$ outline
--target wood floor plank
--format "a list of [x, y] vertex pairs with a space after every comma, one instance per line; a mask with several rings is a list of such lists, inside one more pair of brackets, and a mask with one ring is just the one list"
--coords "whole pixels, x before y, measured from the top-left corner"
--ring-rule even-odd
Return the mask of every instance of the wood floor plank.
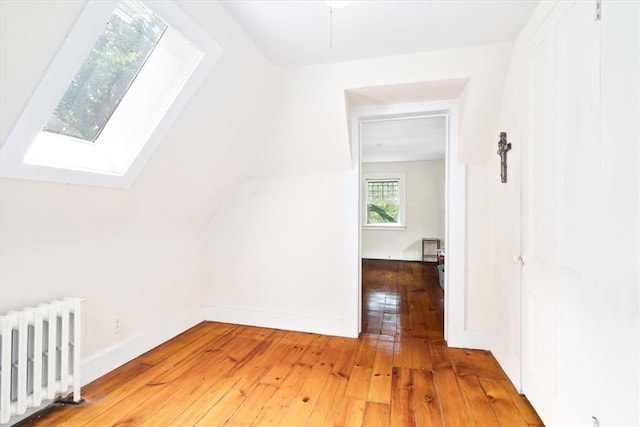
[[[145, 400], [143, 406], [136, 406], [135, 401], [129, 411], [122, 407], [121, 418], [113, 424], [118, 424], [125, 420], [130, 424], [150, 426], [162, 424], [162, 420], [172, 416], [181, 410], [183, 405], [188, 402], [192, 402], [209, 388], [211, 383], [217, 381], [223, 376], [225, 371], [233, 367], [236, 363], [231, 359], [227, 357], [218, 362], [204, 363], [194, 369], [198, 372], [191, 372], [189, 377], [176, 381], [158, 391], [149, 399]], [[94, 419], [93, 423], [100, 424], [105, 423], [104, 419]]]
[[368, 368], [360, 366], [354, 366], [349, 379], [345, 393], [346, 396], [356, 399], [365, 400], [367, 399], [373, 368]]
[[[223, 335], [218, 335], [216, 330], [210, 334], [206, 334], [197, 340], [194, 346], [184, 347], [153, 367], [147, 370], [143, 374], [128, 381], [125, 377], [117, 392], [110, 394], [101, 399], [95, 411], [81, 411], [75, 412], [65, 419], [63, 424], [72, 425], [83, 425], [91, 422], [97, 425], [95, 420], [116, 421], [121, 415], [120, 408], [124, 405], [129, 406], [131, 402], [137, 402], [140, 406], [145, 399], [137, 400], [138, 393], [146, 389], [165, 386], [166, 382], [183, 375], [199, 363], [203, 357], [201, 350], [209, 348], [216, 348], [216, 346], [223, 346], [234, 339], [233, 330]], [[94, 402], [87, 402], [84, 407], [89, 407]], [[128, 398], [136, 393], [136, 400]], [[117, 406], [117, 410], [109, 411]]]
[[544, 424], [534, 409], [525, 397], [519, 394], [516, 389], [509, 380], [505, 379], [506, 380], [499, 380], [499, 382], [503, 387], [507, 394], [511, 397], [512, 401], [519, 411], [522, 417], [528, 425], [535, 426], [541, 426]]
[[414, 369], [412, 373], [415, 392], [415, 402], [416, 426], [443, 426], [441, 407], [435, 385], [433, 374], [430, 370], [424, 369]]
[[343, 377], [348, 380], [354, 367], [360, 343], [358, 339], [346, 339], [337, 358], [333, 364], [332, 373]]
[[376, 354], [369, 388], [368, 401], [390, 404], [391, 392], [391, 379], [393, 364], [393, 342], [384, 341], [379, 339], [376, 349]]
[[376, 402], [366, 402], [362, 426], [365, 427], [389, 427], [389, 406], [390, 405]]
[[239, 406], [247, 399], [247, 393], [236, 385], [230, 390], [206, 412], [204, 416], [199, 419], [196, 423], [191, 425], [204, 427], [215, 426], [223, 426], [234, 414]]
[[434, 379], [439, 401], [441, 406], [443, 419], [445, 427], [462, 427], [470, 425], [468, 417], [465, 403], [454, 372], [452, 367], [440, 369], [434, 372]]
[[[230, 356], [232, 350], [238, 354], [243, 351], [247, 353], [257, 344], [236, 336], [233, 340], [229, 341], [229, 352], [223, 351], [212, 353], [204, 352], [190, 363], [183, 365], [178, 369], [168, 371], [155, 378], [153, 383], [148, 383], [146, 387], [139, 389], [132, 398], [119, 403], [117, 412], [106, 412], [90, 421], [95, 425], [140, 424], [152, 417], [169, 401], [177, 397], [184, 399], [188, 396], [198, 396], [208, 388], [210, 383], [217, 380], [228, 370], [234, 367], [237, 360]], [[193, 377], [184, 374], [188, 371], [200, 380], [194, 381]]]
[[366, 403], [365, 400], [345, 396], [345, 397], [342, 401], [341, 406], [338, 412], [335, 424], [336, 427], [359, 427], [363, 424], [364, 412]]
[[310, 426], [329, 426], [334, 425], [338, 411], [341, 405], [347, 385], [347, 379], [342, 376], [335, 374], [330, 374], [327, 379], [323, 388], [311, 413], [307, 423]]
[[[237, 385], [240, 380], [237, 376], [225, 376], [218, 382], [207, 390], [194, 401], [189, 404], [180, 412], [169, 421], [166, 425], [194, 425], [198, 422], [215, 406], [229, 393], [235, 389], [238, 393]], [[160, 422], [165, 421], [159, 418], [152, 420]]]
[[291, 403], [282, 420], [282, 425], [303, 425], [311, 414], [330, 375], [334, 365], [346, 341], [344, 338], [335, 338], [329, 342], [313, 366], [309, 375], [299, 392], [299, 396]]
[[471, 353], [467, 350], [458, 348], [448, 348], [448, 354], [451, 360], [453, 369], [458, 377], [467, 376], [475, 376], [476, 372], [471, 361], [468, 356]]
[[310, 374], [312, 368], [306, 365], [294, 364], [284, 380], [276, 387], [276, 391], [273, 394], [264, 404], [264, 406], [256, 418], [256, 424], [261, 425], [278, 425], [285, 412], [298, 395], [300, 389]]
[[416, 369], [425, 369], [430, 371], [433, 370], [433, 365], [430, 353], [430, 347], [429, 340], [422, 338], [410, 338], [409, 341], [410, 345], [411, 357], [411, 368]]
[[[140, 357], [109, 373], [98, 380], [82, 388], [82, 395], [86, 402], [90, 402], [95, 406], [106, 396], [117, 391], [122, 384], [124, 378], [132, 378], [141, 375], [147, 370], [154, 366], [144, 362]], [[52, 426], [61, 425], [78, 409], [74, 406], [66, 406], [54, 405], [53, 407], [47, 408], [39, 414], [43, 417], [43, 421], [38, 425], [45, 426]]]
[[281, 384], [291, 371], [293, 364], [297, 362], [313, 339], [313, 335], [309, 334], [293, 333], [289, 333], [279, 344], [282, 356], [269, 371], [265, 377], [261, 382], [275, 386]]
[[379, 334], [374, 334], [364, 333], [360, 340], [360, 344], [356, 358], [355, 365], [365, 368], [372, 368], [375, 360], [375, 356]]
[[483, 378], [478, 378], [480, 383], [497, 419], [499, 420], [499, 424], [504, 427], [523, 427], [527, 426], [518, 409], [505, 389], [500, 381], [492, 378]]
[[230, 418], [225, 425], [230, 426], [244, 426], [251, 425], [254, 421], [267, 402], [278, 388], [271, 385], [259, 383], [247, 396], [244, 402]]
[[54, 407], [17, 425], [59, 426], [128, 425], [137, 427], [247, 425], [317, 426], [404, 425], [463, 427], [467, 425], [508, 426], [541, 426], [542, 422], [526, 399], [517, 393], [489, 352], [448, 348], [443, 335], [443, 293], [437, 282], [437, 271], [433, 265], [417, 262], [365, 261], [363, 271], [363, 327], [366, 332], [358, 339], [325, 336], [263, 328], [204, 322], [88, 385], [82, 388], [86, 403], [78, 406]]
[[470, 375], [458, 377], [457, 380], [463, 396], [471, 424], [478, 427], [491, 426], [496, 426], [500, 424], [497, 419], [476, 376]]
[[168, 343], [164, 343], [139, 357], [146, 363], [154, 365], [160, 362], [176, 352], [182, 347], [187, 346], [199, 339], [203, 333], [209, 334], [211, 337], [225, 335], [233, 331], [242, 330], [238, 326], [229, 324], [217, 324], [213, 328], [205, 322], [201, 323], [178, 335]]
[[393, 367], [392, 376], [391, 404], [390, 407], [390, 425], [395, 426], [416, 426], [415, 411], [415, 393], [413, 381], [413, 375], [410, 368], [398, 367]]
[[507, 379], [506, 376], [495, 359], [490, 352], [481, 350], [468, 350], [467, 356], [473, 365], [478, 377], [500, 379]]
[[432, 363], [432, 369], [436, 371], [443, 369], [448, 369], [452, 367], [451, 359], [450, 359], [446, 342], [442, 341], [436, 342], [430, 342], [429, 345], [430, 355], [430, 359]]
[[[227, 384], [229, 388], [237, 385], [244, 386], [238, 379], [238, 377], [228, 376], [237, 367], [239, 360], [229, 356], [221, 363], [216, 363], [215, 359], [206, 360], [208, 361], [197, 369], [204, 371], [198, 376], [196, 371], [192, 372], [191, 384], [180, 387], [178, 391], [173, 393], [169, 396], [159, 396], [160, 400], [164, 400], [164, 404], [158, 409], [156, 409], [151, 417], [141, 424], [146, 427], [155, 426], [160, 427], [166, 424], [166, 420], [173, 418], [182, 412], [184, 408], [193, 404], [204, 394], [217, 401], [217, 397], [211, 397], [224, 395], [224, 391], [213, 392], [218, 389], [212, 388], [212, 384]], [[256, 375], [255, 371], [248, 370], [247, 379], [256, 379], [260, 374]], [[266, 374], [266, 369], [262, 369], [262, 375]], [[250, 376], [252, 372], [255, 376]], [[260, 347], [259, 343], [256, 348]]]
[[183, 409], [170, 419], [169, 425], [192, 425], [199, 421], [205, 413], [233, 388], [239, 386], [246, 389], [250, 389], [264, 377], [281, 355], [279, 343], [287, 333], [280, 331], [275, 331], [269, 338], [262, 341], [251, 354], [251, 359], [241, 360], [218, 381], [193, 401], [185, 405]]
[[319, 357], [322, 353], [331, 339], [331, 337], [327, 336], [317, 335], [313, 341], [309, 345], [300, 358], [296, 363], [310, 367], [311, 367], [315, 364]]
[[400, 367], [411, 368], [413, 367], [411, 345], [412, 343], [410, 338], [403, 337], [401, 336], [397, 336], [394, 342], [394, 351], [393, 366]]

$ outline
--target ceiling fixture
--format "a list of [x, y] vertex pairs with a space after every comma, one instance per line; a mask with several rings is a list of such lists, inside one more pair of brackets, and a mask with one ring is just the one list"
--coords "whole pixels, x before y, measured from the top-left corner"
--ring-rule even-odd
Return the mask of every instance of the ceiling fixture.
[[333, 8], [342, 8], [346, 6], [350, 3], [350, 0], [322, 0], [330, 9], [330, 29], [329, 46], [332, 50], [333, 42], [332, 38], [333, 36]]

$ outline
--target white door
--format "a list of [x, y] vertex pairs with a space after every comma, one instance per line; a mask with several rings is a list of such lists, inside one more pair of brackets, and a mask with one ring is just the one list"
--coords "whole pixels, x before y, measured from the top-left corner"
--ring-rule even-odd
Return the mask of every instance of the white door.
[[597, 329], [598, 313], [596, 270], [601, 264], [601, 250], [598, 246], [599, 191], [600, 106], [599, 77], [599, 21], [594, 19], [595, 1], [558, 2], [532, 40], [527, 60], [527, 77], [525, 81], [522, 174], [522, 243], [524, 263], [522, 273], [522, 389], [548, 426], [592, 426], [594, 395], [593, 383], [598, 361], [597, 346], [593, 344]]

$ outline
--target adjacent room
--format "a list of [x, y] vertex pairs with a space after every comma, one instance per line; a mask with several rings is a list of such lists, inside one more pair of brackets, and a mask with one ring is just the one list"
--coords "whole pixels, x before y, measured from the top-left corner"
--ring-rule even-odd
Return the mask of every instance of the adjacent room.
[[0, 0], [0, 425], [249, 425], [640, 426], [640, 2], [615, 0], [419, 1], [61, 0]]

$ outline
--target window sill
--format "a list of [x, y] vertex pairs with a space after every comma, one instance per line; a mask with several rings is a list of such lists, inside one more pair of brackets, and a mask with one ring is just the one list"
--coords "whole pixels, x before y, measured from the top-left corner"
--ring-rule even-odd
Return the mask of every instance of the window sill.
[[397, 225], [393, 224], [395, 225], [362, 225], [362, 229], [365, 230], [376, 230], [393, 231], [397, 231], [406, 230], [406, 225]]

